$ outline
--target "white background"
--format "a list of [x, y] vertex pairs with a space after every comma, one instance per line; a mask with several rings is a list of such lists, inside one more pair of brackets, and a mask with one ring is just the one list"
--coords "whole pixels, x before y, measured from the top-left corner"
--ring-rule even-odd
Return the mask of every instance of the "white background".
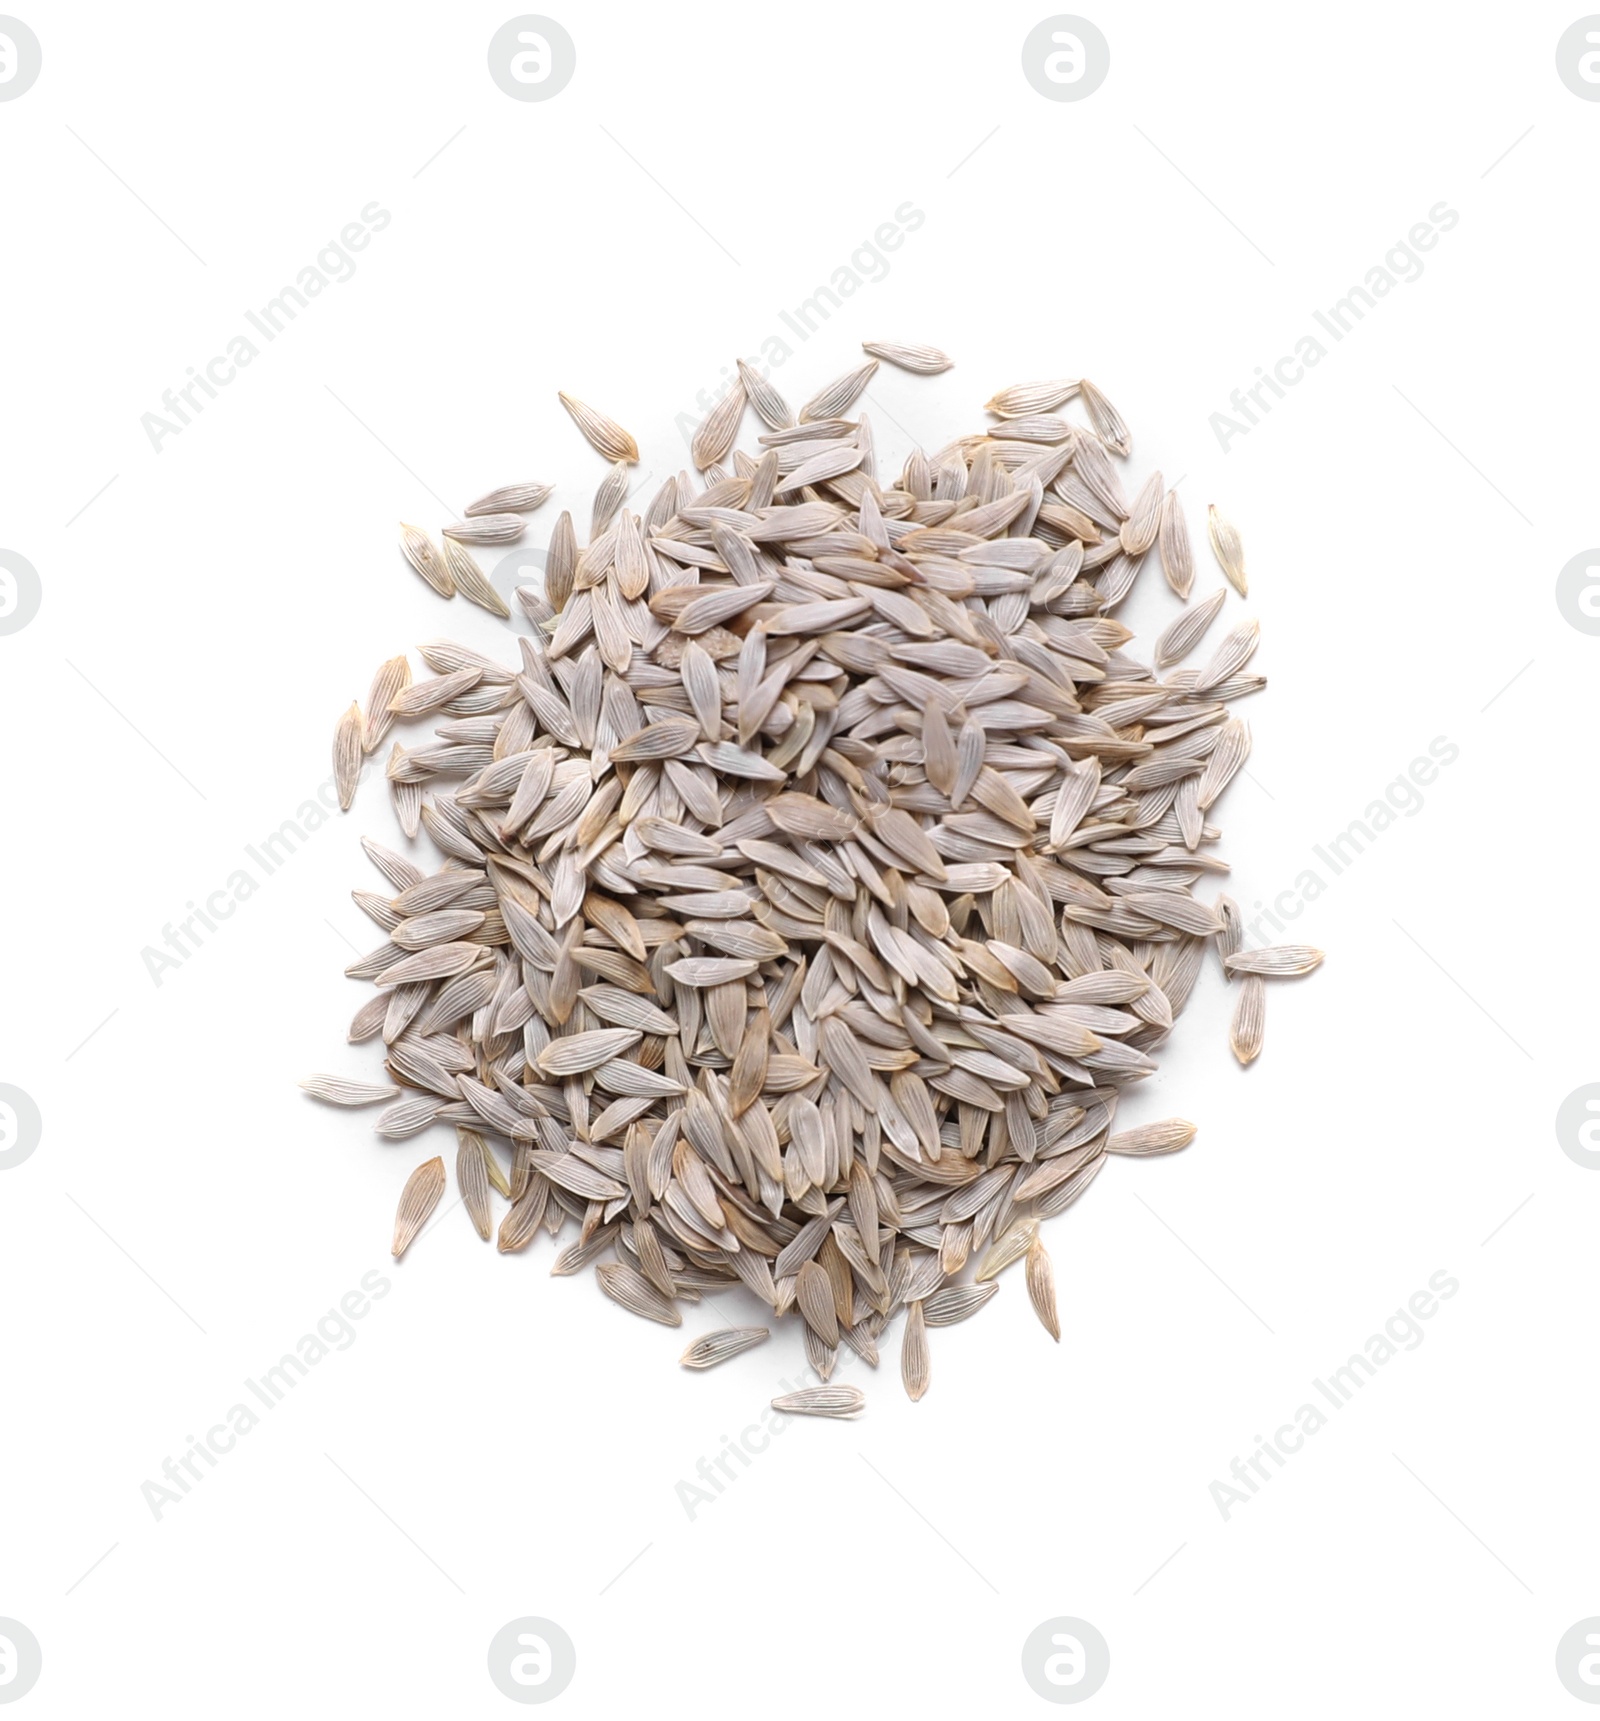
[[[484, 53], [505, 6], [63, 7], [15, 0], [45, 50], [40, 82], [0, 112], [6, 336], [0, 541], [40, 571], [41, 613], [0, 645], [7, 825], [3, 1068], [43, 1111], [42, 1147], [0, 1180], [4, 1490], [0, 1606], [44, 1645], [31, 1715], [510, 1714], [484, 1667], [490, 1636], [520, 1614], [557, 1619], [578, 1647], [561, 1713], [1046, 1713], [1019, 1669], [1022, 1640], [1052, 1615], [1090, 1619], [1112, 1649], [1093, 1713], [1560, 1715], [1578, 1710], [1553, 1671], [1557, 1639], [1600, 1607], [1594, 1564], [1593, 1227], [1600, 1182], [1558, 1149], [1556, 1107], [1599, 1072], [1586, 990], [1595, 640], [1558, 612], [1555, 573], [1594, 541], [1593, 169], [1599, 113], [1556, 78], [1562, 7], [1093, 5], [1112, 71], [1087, 101], [1050, 103], [1022, 78], [1019, 50], [1041, 6], [551, 6], [577, 42], [578, 74], [553, 101], [515, 103], [488, 78]], [[1134, 427], [1133, 475], [1180, 476], [1206, 592], [1205, 505], [1215, 499], [1244, 530], [1271, 689], [1247, 706], [1256, 750], [1219, 810], [1238, 901], [1272, 900], [1441, 735], [1460, 757], [1294, 924], [1330, 956], [1314, 979], [1272, 989], [1264, 1056], [1242, 1072], [1226, 1051], [1227, 995], [1211, 967], [1127, 1123], [1180, 1113], [1201, 1126], [1184, 1155], [1115, 1165], [1049, 1232], [1066, 1328], [1051, 1346], [1013, 1274], [980, 1320], [933, 1335], [934, 1389], [909, 1405], [891, 1339], [859, 1424], [795, 1424], [692, 1521], [674, 1491], [801, 1366], [796, 1332], [705, 1377], [675, 1366], [709, 1304], [675, 1334], [624, 1316], [584, 1277], [550, 1278], [551, 1243], [503, 1258], [451, 1213], [395, 1268], [386, 1247], [399, 1186], [446, 1133], [394, 1145], [295, 1090], [308, 1071], [379, 1074], [343, 1029], [366, 992], [340, 969], [378, 938], [347, 892], [380, 887], [358, 838], [398, 836], [376, 780], [157, 987], [141, 955], [325, 781], [333, 722], [381, 659], [440, 633], [512, 653], [506, 624], [425, 590], [393, 548], [399, 518], [432, 527], [493, 483], [554, 481], [530, 547], [605, 474], [555, 401], [564, 387], [633, 428], [653, 483], [688, 459], [674, 422], [909, 200], [926, 221], [773, 377], [795, 402], [856, 361], [863, 338], [936, 341], [958, 364], [933, 381], [884, 370], [869, 391], [883, 471], [972, 427], [995, 388], [1039, 376], [1092, 376]], [[374, 1267], [394, 1288], [335, 1352], [158, 1523], [139, 1491]], [[393, 222], [313, 306], [158, 454], [139, 424], [374, 199]], [[1460, 1293], [1228, 1522], [1208, 1490], [1441, 1268]], [[1227, 453], [1208, 423], [1442, 200], [1460, 221], [1397, 289]], [[1175, 612], [1152, 564], [1125, 614], [1146, 636]]]

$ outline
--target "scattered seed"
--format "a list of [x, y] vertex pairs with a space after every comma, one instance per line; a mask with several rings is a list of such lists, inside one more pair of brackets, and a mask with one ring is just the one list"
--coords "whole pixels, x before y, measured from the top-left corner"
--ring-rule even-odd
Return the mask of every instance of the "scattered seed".
[[1248, 1065], [1260, 1054], [1264, 1037], [1265, 981], [1260, 975], [1246, 975], [1238, 992], [1230, 1029], [1230, 1045], [1240, 1065]]
[[[1163, 571], [1170, 587], [1179, 598], [1187, 602], [1192, 586], [1194, 573], [1191, 540], [1181, 504], [1175, 491], [1169, 491], [1162, 504], [1158, 532], [1158, 548]], [[1157, 667], [1162, 666], [1158, 644]]]
[[947, 1286], [928, 1297], [923, 1304], [925, 1324], [930, 1327], [953, 1325], [965, 1320], [982, 1307], [998, 1292], [999, 1286], [995, 1281], [980, 1284]]
[[359, 1082], [328, 1075], [315, 1075], [302, 1080], [299, 1086], [314, 1097], [340, 1106], [357, 1107], [399, 1099], [399, 1090], [392, 1087]]
[[335, 782], [341, 810], [348, 810], [353, 801], [358, 782], [363, 750], [364, 723], [359, 704], [353, 702], [337, 723], [333, 747], [333, 758]]
[[938, 348], [928, 345], [907, 345], [890, 342], [865, 342], [862, 349], [867, 353], [915, 374], [927, 375], [938, 374], [951, 368], [953, 361]]
[[535, 483], [504, 486], [486, 493], [464, 509], [464, 514], [468, 517], [506, 513], [522, 513], [537, 510], [552, 493], [553, 486]]
[[563, 393], [559, 395], [561, 402], [590, 444], [609, 460], [637, 463], [639, 459], [637, 444], [632, 436], [613, 420]]
[[1310, 973], [1325, 959], [1321, 950], [1305, 945], [1284, 945], [1239, 952], [1228, 956], [1224, 962], [1229, 974], [1250, 974], [1275, 977], [1298, 976]]
[[1247, 595], [1247, 577], [1242, 543], [1238, 530], [1220, 514], [1215, 504], [1210, 504], [1208, 511], [1208, 534], [1215, 557], [1225, 576], [1241, 597]]
[[1025, 1273], [1029, 1298], [1041, 1323], [1056, 1342], [1060, 1342], [1060, 1329], [1057, 1311], [1053, 1267], [1049, 1256], [1041, 1240], [1036, 1237], [1027, 1250]]
[[1169, 1119], [1112, 1135], [1105, 1144], [1105, 1152], [1136, 1156], [1143, 1156], [1177, 1151], [1188, 1145], [1196, 1133], [1196, 1125], [1181, 1119]]
[[713, 1367], [765, 1341], [771, 1336], [767, 1327], [748, 1327], [723, 1329], [709, 1333], [694, 1341], [679, 1359], [682, 1366], [699, 1370]]
[[402, 1192], [396, 1216], [391, 1254], [398, 1259], [415, 1238], [439, 1201], [445, 1186], [444, 1159], [436, 1157], [419, 1166], [412, 1172]]
[[771, 1407], [781, 1413], [840, 1419], [854, 1417], [865, 1407], [865, 1396], [860, 1389], [848, 1386], [821, 1386], [786, 1394], [772, 1400]]
[[453, 535], [444, 536], [444, 557], [458, 594], [505, 619], [509, 619], [510, 610], [466, 548]]
[[454, 583], [441, 555], [424, 532], [415, 527], [401, 523], [401, 549], [408, 563], [441, 596], [448, 598], [454, 596]]

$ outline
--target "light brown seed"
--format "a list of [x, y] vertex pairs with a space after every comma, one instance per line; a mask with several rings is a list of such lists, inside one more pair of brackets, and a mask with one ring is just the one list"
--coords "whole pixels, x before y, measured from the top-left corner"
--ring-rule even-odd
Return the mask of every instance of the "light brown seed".
[[614, 1301], [631, 1312], [658, 1323], [676, 1327], [682, 1324], [681, 1312], [640, 1274], [634, 1269], [622, 1263], [610, 1263], [597, 1266], [597, 1275], [602, 1291]]
[[490, 1234], [489, 1189], [489, 1150], [481, 1137], [470, 1131], [458, 1131], [457, 1178], [463, 1204], [472, 1223], [482, 1239], [487, 1240]]
[[1053, 411], [1079, 392], [1080, 385], [1078, 380], [1062, 380], [1015, 385], [999, 392], [986, 403], [986, 410], [1006, 418], [1023, 417]]
[[362, 749], [367, 754], [373, 753], [386, 737], [394, 721], [390, 703], [402, 694], [411, 683], [411, 670], [406, 654], [401, 654], [380, 664], [371, 682], [363, 716]]
[[334, 777], [341, 810], [348, 810], [353, 801], [361, 767], [364, 724], [359, 704], [353, 702], [337, 723], [333, 746]]
[[[1176, 491], [1168, 491], [1161, 508], [1158, 531], [1158, 548], [1164, 574], [1168, 584], [1180, 599], [1187, 601], [1192, 587], [1194, 573], [1192, 547], [1186, 520]], [[1157, 663], [1161, 662], [1158, 646]]]
[[951, 368], [953, 361], [938, 348], [928, 345], [908, 345], [899, 343], [875, 341], [863, 343], [863, 350], [869, 354], [913, 373], [924, 375], [938, 374]]
[[739, 360], [737, 366], [740, 379], [750, 402], [769, 429], [778, 430], [792, 426], [794, 422], [793, 414], [782, 396], [771, 382]]
[[1134, 1156], [1145, 1156], [1176, 1151], [1186, 1147], [1196, 1134], [1196, 1125], [1181, 1119], [1167, 1119], [1113, 1135], [1105, 1143], [1106, 1152]]
[[1260, 975], [1245, 975], [1239, 989], [1230, 1027], [1230, 1044], [1236, 1058], [1243, 1066], [1250, 1063], [1260, 1054], [1264, 1035], [1265, 981]]
[[637, 463], [639, 459], [638, 447], [633, 437], [612, 419], [562, 392], [559, 396], [562, 404], [591, 445], [609, 460]]
[[397, 1260], [414, 1240], [438, 1203], [445, 1186], [444, 1159], [436, 1157], [419, 1166], [412, 1172], [402, 1192], [397, 1212], [392, 1243], [392, 1254]]
[[829, 1348], [838, 1344], [839, 1337], [837, 1317], [831, 1283], [825, 1270], [813, 1261], [808, 1261], [800, 1267], [797, 1282], [797, 1304], [807, 1324]]
[[691, 456], [696, 467], [703, 470], [724, 460], [735, 442], [746, 401], [745, 387], [742, 381], [736, 379], [710, 411], [697, 430], [691, 445]]
[[859, 1388], [847, 1386], [820, 1386], [779, 1396], [771, 1401], [771, 1408], [783, 1414], [839, 1419], [847, 1419], [857, 1415], [865, 1406], [865, 1396]]
[[1057, 1310], [1053, 1266], [1041, 1240], [1035, 1238], [1027, 1251], [1025, 1275], [1029, 1298], [1041, 1323], [1056, 1342], [1060, 1342], [1060, 1328]]
[[1030, 1217], [1016, 1219], [991, 1247], [976, 1270], [975, 1277], [978, 1283], [993, 1279], [1005, 1268], [1024, 1256], [1038, 1236], [1038, 1220]]
[[463, 511], [467, 517], [512, 512], [518, 513], [531, 512], [539, 508], [552, 492], [552, 485], [534, 483], [507, 485], [490, 491], [469, 504]]
[[874, 358], [864, 365], [843, 375], [827, 385], [802, 406], [799, 415], [800, 422], [826, 421], [842, 417], [857, 400], [879, 367], [878, 360]]
[[920, 1300], [912, 1304], [908, 1312], [901, 1348], [901, 1364], [902, 1380], [908, 1396], [914, 1401], [920, 1400], [928, 1389], [931, 1379], [930, 1359], [923, 1306]]
[[1114, 406], [1094, 384], [1085, 379], [1080, 385], [1081, 398], [1096, 432], [1111, 450], [1125, 458], [1131, 451], [1131, 438], [1127, 426]]
[[1157, 669], [1163, 669], [1180, 660], [1199, 643], [1225, 601], [1225, 589], [1220, 587], [1207, 598], [1179, 615], [1159, 636], [1154, 647], [1154, 661]]
[[1229, 582], [1241, 596], [1246, 596], [1248, 590], [1244, 553], [1240, 536], [1236, 528], [1222, 516], [1213, 502], [1208, 509], [1208, 533], [1212, 549], [1218, 563]]
[[442, 535], [446, 540], [453, 539], [463, 543], [502, 544], [515, 541], [526, 530], [526, 522], [516, 512], [469, 517], [449, 524], [442, 528]]
[[454, 537], [447, 534], [444, 539], [444, 557], [458, 594], [485, 609], [508, 620], [511, 611], [466, 548]]
[[689, 1346], [679, 1359], [682, 1366], [699, 1370], [713, 1367], [767, 1340], [771, 1336], [767, 1327], [723, 1328], [704, 1335]]
[[440, 552], [420, 528], [401, 523], [401, 548], [407, 562], [439, 595], [450, 599], [454, 594], [454, 583]]
[[399, 1098], [399, 1090], [392, 1087], [360, 1082], [328, 1075], [317, 1075], [302, 1079], [299, 1086], [315, 1098], [337, 1105], [355, 1107], [391, 1101]]
[[968, 1318], [996, 1295], [1000, 1286], [995, 1282], [990, 1281], [982, 1284], [966, 1286], [957, 1285], [945, 1287], [928, 1297], [923, 1304], [925, 1324], [930, 1327], [953, 1325]]
[[1251, 950], [1242, 950], [1225, 958], [1227, 973], [1278, 977], [1300, 976], [1312, 972], [1324, 959], [1324, 952], [1308, 945], [1284, 945]]

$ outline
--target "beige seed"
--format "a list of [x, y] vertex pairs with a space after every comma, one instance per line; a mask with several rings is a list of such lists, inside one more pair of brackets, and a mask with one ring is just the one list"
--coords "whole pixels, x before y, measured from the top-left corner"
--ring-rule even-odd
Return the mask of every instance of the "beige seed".
[[401, 549], [408, 563], [441, 596], [448, 598], [454, 596], [454, 583], [441, 555], [424, 532], [418, 528], [401, 523]]
[[364, 724], [359, 704], [353, 702], [337, 723], [333, 746], [334, 777], [341, 810], [348, 810], [353, 801], [361, 767]]
[[502, 618], [509, 619], [510, 610], [463, 544], [448, 533], [444, 538], [443, 554], [457, 593]]
[[770, 430], [777, 430], [793, 425], [794, 417], [786, 402], [771, 382], [754, 371], [741, 360], [737, 364], [739, 376], [749, 400]]
[[682, 1366], [699, 1370], [710, 1368], [767, 1340], [771, 1334], [766, 1327], [723, 1329], [704, 1335], [692, 1343], [679, 1359]]
[[986, 410], [1006, 418], [1022, 417], [1053, 411], [1079, 392], [1080, 385], [1078, 380], [1062, 380], [1016, 385], [1000, 391], [986, 403]]
[[411, 669], [405, 653], [384, 662], [375, 673], [368, 694], [363, 716], [362, 749], [367, 754], [373, 753], [386, 737], [394, 721], [390, 703], [402, 694], [411, 682]]
[[1036, 1237], [1027, 1250], [1025, 1272], [1027, 1289], [1031, 1303], [1041, 1323], [1056, 1342], [1060, 1342], [1060, 1329], [1057, 1311], [1053, 1266], [1041, 1240]]
[[527, 483], [504, 486], [490, 491], [467, 506], [463, 513], [468, 517], [513, 512], [518, 513], [534, 511], [539, 508], [552, 492], [551, 484]]
[[1241, 597], [1247, 594], [1247, 577], [1242, 542], [1236, 528], [1223, 517], [1213, 502], [1208, 509], [1208, 534], [1214, 555], [1225, 576]]
[[678, 1326], [682, 1324], [681, 1312], [633, 1268], [621, 1263], [610, 1263], [597, 1266], [598, 1281], [605, 1294], [631, 1312], [664, 1325]]
[[953, 361], [938, 348], [928, 345], [908, 345], [890, 342], [863, 342], [863, 350], [867, 353], [915, 374], [926, 375], [938, 374], [951, 368]]
[[447, 540], [454, 539], [462, 543], [501, 544], [515, 541], [526, 530], [526, 522], [516, 512], [471, 517], [450, 523], [442, 528], [442, 536]]
[[411, 1174], [403, 1190], [397, 1211], [392, 1244], [392, 1254], [397, 1260], [414, 1240], [438, 1203], [446, 1185], [443, 1158], [436, 1157], [418, 1166]]
[[1230, 976], [1240, 974], [1279, 977], [1304, 975], [1313, 971], [1324, 959], [1323, 951], [1307, 945], [1284, 945], [1240, 952], [1226, 956], [1225, 965]]
[[1105, 1151], [1124, 1155], [1143, 1156], [1177, 1151], [1187, 1146], [1196, 1134], [1196, 1125], [1181, 1119], [1169, 1119], [1110, 1136], [1105, 1145]]
[[[433, 871], [370, 844], [387, 890], [355, 895], [385, 941], [346, 969], [379, 989], [349, 1025], [397, 1084], [310, 1077], [315, 1098], [378, 1107], [376, 1133], [391, 1140], [453, 1126], [462, 1203], [480, 1237], [490, 1234], [489, 1189], [511, 1202], [497, 1233], [502, 1253], [553, 1244], [554, 1274], [596, 1266], [604, 1294], [644, 1319], [679, 1325], [679, 1304], [738, 1287], [799, 1324], [817, 1387], [792, 1407], [804, 1414], [855, 1415], [862, 1395], [827, 1384], [845, 1346], [873, 1367], [887, 1328], [904, 1311], [901, 1372], [913, 1398], [927, 1390], [927, 1327], [964, 1320], [996, 1295], [996, 1276], [1019, 1259], [1039, 1318], [1060, 1339], [1040, 1224], [1078, 1203], [1110, 1158], [1178, 1151], [1195, 1133], [1181, 1118], [1112, 1132], [1119, 1095], [1153, 1071], [1213, 941], [1235, 987], [1234, 1055], [1258, 1054], [1267, 975], [1307, 973], [1321, 955], [1303, 946], [1244, 952], [1236, 908], [1195, 895], [1206, 873], [1226, 872], [1208, 816], [1249, 755], [1249, 730], [1229, 704], [1258, 689], [1255, 622], [1235, 627], [1200, 670], [1178, 668], [1222, 607], [1220, 588], [1160, 634], [1152, 677], [1117, 610], [1153, 547], [1183, 599], [1194, 571], [1181, 510], [1156, 473], [1123, 474], [1128, 427], [1092, 383], [1027, 383], [993, 397], [996, 423], [888, 474], [857, 404], [879, 360], [929, 375], [949, 362], [936, 349], [868, 342], [869, 360], [807, 401], [802, 423], [750, 365], [700, 428], [693, 454], [704, 476], [670, 475], [638, 516], [626, 506], [634, 439], [578, 402], [566, 406], [609, 461], [584, 547], [565, 513], [552, 529], [544, 581], [520, 588], [516, 664], [443, 640], [421, 647], [430, 678], [414, 684], [404, 656], [379, 667], [357, 738], [371, 752], [401, 720], [432, 730], [393, 745], [386, 774], [402, 829], [434, 844]], [[418, 532], [401, 545], [420, 575], [507, 617], [467, 543], [512, 541], [548, 489], [527, 484], [481, 496], [436, 546]], [[683, 1353], [684, 1367], [713, 1367], [768, 1336], [758, 1327], [710, 1332]], [[747, 453], [736, 446], [746, 400], [767, 427]], [[1092, 431], [1059, 415], [1081, 393]]]
[[703, 470], [724, 460], [734, 443], [746, 402], [745, 386], [741, 380], [735, 380], [702, 422], [693, 439], [691, 453], [695, 466]]
[[908, 1312], [901, 1348], [901, 1362], [902, 1380], [908, 1396], [914, 1401], [920, 1400], [928, 1389], [931, 1380], [930, 1361], [923, 1306], [920, 1300], [912, 1304]]
[[609, 460], [638, 463], [639, 453], [635, 439], [612, 419], [562, 392], [559, 396], [562, 404], [591, 445]]
[[456, 1166], [458, 1184], [467, 1214], [481, 1238], [487, 1240], [490, 1234], [488, 1149], [482, 1138], [471, 1131], [458, 1131], [459, 1139]]
[[847, 1386], [823, 1386], [806, 1389], [783, 1395], [771, 1401], [771, 1408], [783, 1414], [812, 1416], [835, 1419], [847, 1419], [859, 1413], [865, 1405], [865, 1395], [858, 1388]]
[[800, 410], [799, 417], [802, 424], [814, 421], [826, 421], [842, 417], [857, 400], [879, 367], [878, 360], [874, 358], [864, 365], [836, 379], [813, 396]]
[[[1158, 547], [1164, 574], [1170, 587], [1181, 600], [1187, 601], [1192, 587], [1194, 573], [1192, 547], [1187, 524], [1176, 491], [1169, 491], [1162, 504], [1158, 530]], [[1158, 666], [1162, 663], [1158, 646], [1157, 660]]]
[[1238, 993], [1230, 1027], [1230, 1044], [1236, 1058], [1243, 1066], [1250, 1063], [1260, 1054], [1264, 1035], [1265, 981], [1260, 975], [1245, 975]]

